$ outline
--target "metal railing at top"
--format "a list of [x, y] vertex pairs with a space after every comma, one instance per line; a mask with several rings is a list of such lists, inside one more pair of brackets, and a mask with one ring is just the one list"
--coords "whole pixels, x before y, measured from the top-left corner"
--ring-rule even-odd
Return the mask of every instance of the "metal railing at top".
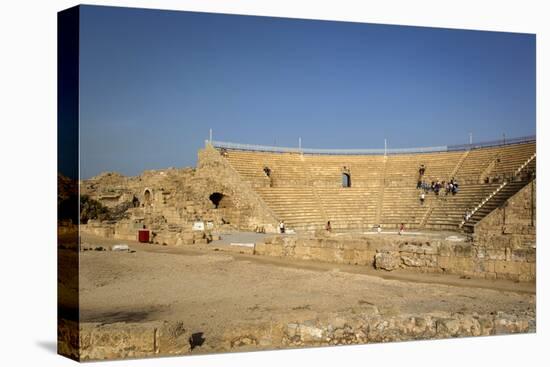
[[460, 151], [482, 148], [524, 143], [536, 141], [536, 135], [523, 137], [490, 141], [472, 144], [427, 147], [405, 148], [390, 148], [386, 149], [382, 148], [366, 149], [322, 149], [308, 148], [286, 147], [246, 144], [206, 140], [204, 144], [210, 144], [216, 148], [221, 148], [237, 150], [284, 153], [297, 153], [308, 154], [331, 155], [371, 155], [402, 154], [427, 153], [437, 152]]
[[213, 146], [217, 148], [222, 148], [240, 150], [260, 151], [271, 152], [298, 153], [302, 152], [299, 148], [270, 146], [247, 144], [233, 143], [229, 142], [213, 141], [206, 140], [205, 142], [206, 144], [210, 143]]
[[520, 137], [514, 138], [506, 138], [495, 140], [483, 142], [468, 144], [452, 145], [448, 146], [448, 151], [461, 151], [488, 147], [492, 147], [510, 145], [518, 144], [522, 143], [535, 142], [536, 140], [536, 135], [531, 135], [529, 136]]

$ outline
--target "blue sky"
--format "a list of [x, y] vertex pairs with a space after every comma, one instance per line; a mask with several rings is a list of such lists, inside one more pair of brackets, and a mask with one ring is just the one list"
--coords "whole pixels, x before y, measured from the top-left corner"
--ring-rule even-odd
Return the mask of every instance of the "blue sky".
[[535, 59], [536, 35], [336, 22], [106, 7], [82, 6], [81, 10], [80, 93], [81, 176], [87, 178], [104, 171], [114, 171], [134, 176], [146, 169], [193, 166], [211, 127], [216, 140], [268, 145], [297, 146], [298, 137], [302, 136], [302, 146], [310, 148], [381, 148], [386, 137], [390, 148], [399, 148], [467, 143], [470, 131], [476, 141], [535, 134]]

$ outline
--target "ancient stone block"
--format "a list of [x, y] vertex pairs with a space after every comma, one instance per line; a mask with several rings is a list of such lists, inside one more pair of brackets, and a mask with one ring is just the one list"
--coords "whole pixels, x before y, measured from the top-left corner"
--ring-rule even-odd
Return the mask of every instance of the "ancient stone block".
[[310, 247], [302, 246], [296, 246], [295, 249], [295, 255], [297, 258], [304, 259], [310, 259], [311, 257], [311, 249]]
[[536, 257], [536, 250], [531, 248], [520, 248], [518, 249], [513, 249], [511, 255], [511, 260], [514, 261], [520, 261], [531, 262], [535, 261]]
[[308, 342], [318, 342], [323, 340], [323, 329], [315, 326], [313, 323], [305, 323], [300, 325], [299, 330], [300, 335], [302, 340], [307, 343]]
[[158, 328], [156, 338], [157, 338], [156, 342], [157, 352], [161, 354], [186, 354], [191, 350], [190, 339], [192, 333], [187, 329], [185, 327], [181, 321], [164, 321], [162, 325]]
[[421, 254], [424, 253], [424, 249], [420, 246], [411, 244], [403, 244], [399, 246], [399, 251], [402, 252], [406, 252], [414, 254], [415, 253]]
[[446, 269], [450, 267], [450, 262], [451, 264], [450, 257], [446, 256], [438, 256], [437, 258], [437, 262], [438, 266], [442, 269]]
[[155, 336], [156, 330], [154, 325], [150, 323], [140, 324], [115, 323], [106, 325], [94, 324], [81, 324], [80, 331], [81, 335], [87, 335], [82, 339], [87, 342], [81, 346], [81, 359], [86, 360], [115, 359], [134, 357], [141, 357], [157, 353], [156, 347]]
[[452, 319], [440, 319], [436, 321], [436, 331], [438, 335], [443, 336], [457, 336], [458, 333], [460, 329], [460, 323], [458, 320]]
[[378, 269], [381, 269], [390, 271], [398, 268], [400, 264], [401, 260], [398, 252], [378, 252], [375, 256], [374, 266]]
[[498, 260], [502, 261], [506, 260], [506, 252], [504, 248], [500, 249], [486, 249], [486, 255], [487, 259], [492, 260]]
[[470, 244], [461, 244], [455, 246], [454, 249], [455, 256], [470, 257], [472, 254], [472, 248]]
[[507, 273], [514, 274], [519, 274], [519, 266], [515, 263], [506, 261], [498, 260], [500, 261], [495, 261], [495, 272], [498, 273], [503, 274]]
[[196, 244], [203, 245], [208, 243], [208, 240], [205, 238], [198, 238], [194, 240], [194, 244]]

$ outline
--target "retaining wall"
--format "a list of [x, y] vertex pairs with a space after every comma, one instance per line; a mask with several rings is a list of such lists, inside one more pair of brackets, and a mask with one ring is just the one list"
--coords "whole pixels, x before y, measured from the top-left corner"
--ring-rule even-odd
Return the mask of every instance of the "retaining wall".
[[423, 272], [456, 274], [491, 279], [507, 279], [523, 281], [535, 280], [535, 251], [511, 252], [504, 250], [495, 250], [470, 241], [458, 241], [451, 239], [436, 239], [418, 236], [383, 236], [371, 235], [357, 236], [346, 236], [309, 237], [299, 236], [276, 236], [268, 238], [262, 243], [256, 244], [255, 254], [337, 263], [364, 265], [387, 271], [398, 269], [408, 269]]

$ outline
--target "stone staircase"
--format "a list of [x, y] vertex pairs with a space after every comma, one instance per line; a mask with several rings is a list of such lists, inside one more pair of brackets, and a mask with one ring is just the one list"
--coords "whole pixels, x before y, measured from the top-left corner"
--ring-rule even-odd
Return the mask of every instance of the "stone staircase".
[[529, 182], [504, 182], [494, 191], [480, 202], [477, 206], [472, 209], [472, 214], [468, 221], [462, 221], [459, 227], [464, 229], [465, 232], [473, 232], [475, 224], [477, 223], [495, 209], [499, 207], [504, 203], [512, 196], [524, 187]]
[[501, 206], [511, 197], [532, 181], [533, 177], [521, 177], [522, 172], [529, 170], [534, 171], [536, 163], [536, 153], [534, 153], [514, 171], [514, 176], [510, 179], [501, 183], [498, 187], [474, 207], [470, 210], [471, 214], [470, 218], [466, 221], [465, 219], [461, 221], [459, 227], [464, 229], [467, 232], [473, 232], [475, 225], [487, 215], [495, 209]]
[[384, 198], [384, 194], [386, 183], [387, 161], [387, 156], [385, 156], [384, 159], [384, 164], [382, 178], [382, 182], [381, 189], [379, 194], [379, 198], [377, 203], [375, 221], [376, 224], [380, 224], [382, 213]]
[[[465, 212], [477, 206], [483, 199], [487, 197], [501, 185], [505, 177], [513, 177], [517, 168], [526, 162], [535, 153], [536, 145], [533, 141], [529, 143], [517, 144], [507, 146], [476, 149], [472, 149], [454, 176], [459, 182], [459, 191], [457, 195], [440, 197], [440, 201], [433, 210], [425, 225], [426, 228], [455, 230], [460, 227]], [[482, 174], [494, 161], [495, 164], [486, 180], [479, 180]], [[496, 162], [498, 157], [501, 162]]]
[[312, 173], [308, 164], [304, 163], [304, 158], [303, 153], [300, 158], [301, 161], [303, 166], [304, 171], [306, 174], [306, 179], [308, 184], [311, 188], [316, 202], [319, 203], [319, 208], [324, 222], [328, 222], [328, 218], [327, 213], [324, 207], [324, 203], [319, 194], [314, 183], [313, 177]]
[[470, 150], [468, 150], [464, 152], [464, 153], [460, 158], [453, 170], [449, 175], [448, 178], [449, 180], [453, 179], [459, 170], [462, 166], [464, 162], [469, 155], [470, 154]]
[[[442, 200], [429, 200], [428, 207], [419, 224], [419, 228], [425, 228], [429, 220], [431, 215], [436, 208], [440, 209]], [[447, 177], [447, 181], [448, 180], [454, 179], [457, 173], [462, 166], [467, 157], [469, 156], [470, 150], [466, 150], [461, 156], [457, 163]], [[436, 197], [438, 199], [441, 197]]]
[[533, 155], [519, 167], [518, 168], [514, 173], [515, 177], [516, 176], [520, 175], [522, 171], [526, 169], [532, 162], [533, 164], [533, 168], [534, 170], [535, 166], [536, 153], [533, 153]]

